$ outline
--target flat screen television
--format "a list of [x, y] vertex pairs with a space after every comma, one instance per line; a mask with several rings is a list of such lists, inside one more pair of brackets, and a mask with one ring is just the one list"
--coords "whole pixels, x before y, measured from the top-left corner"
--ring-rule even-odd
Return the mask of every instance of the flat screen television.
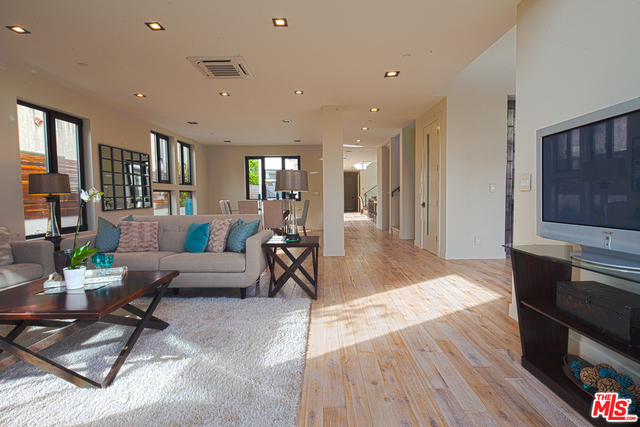
[[581, 250], [571, 253], [573, 257], [608, 267], [629, 270], [640, 270], [640, 98], [632, 100], [538, 130], [537, 135], [537, 234], [542, 237], [580, 245]]

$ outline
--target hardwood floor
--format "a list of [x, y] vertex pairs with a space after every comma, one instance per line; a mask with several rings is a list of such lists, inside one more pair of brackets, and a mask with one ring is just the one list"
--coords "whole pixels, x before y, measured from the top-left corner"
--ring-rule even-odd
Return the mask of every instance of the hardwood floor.
[[[368, 218], [357, 213], [345, 215], [345, 257], [323, 257], [319, 259], [319, 294], [312, 307], [307, 358], [297, 424], [301, 426], [554, 426], [568, 427], [590, 425], [520, 366], [520, 346], [517, 322], [508, 316], [508, 306], [511, 300], [511, 269], [509, 260], [442, 260], [387, 232], [377, 229]], [[279, 298], [308, 297], [293, 281], [289, 281], [275, 297]], [[246, 296], [267, 296], [269, 277], [263, 277], [259, 286], [250, 288]], [[214, 295], [238, 297], [238, 291], [211, 290]], [[308, 260], [304, 265], [312, 270]]]
[[[384, 231], [376, 229], [371, 221], [359, 214], [345, 214], [345, 257], [320, 257], [320, 286], [318, 301], [313, 301], [307, 361], [298, 418], [298, 426], [579, 426], [590, 425], [523, 369], [519, 364], [520, 348], [517, 322], [508, 316], [508, 306], [511, 300], [511, 271], [509, 260], [442, 260]], [[279, 297], [304, 296], [290, 280]]]

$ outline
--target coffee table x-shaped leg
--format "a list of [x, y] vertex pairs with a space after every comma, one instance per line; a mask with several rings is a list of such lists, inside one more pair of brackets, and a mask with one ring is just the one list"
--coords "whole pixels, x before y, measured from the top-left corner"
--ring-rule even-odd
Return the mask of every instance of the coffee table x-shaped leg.
[[[0, 336], [0, 352], [5, 351], [13, 355], [0, 361], [0, 371], [5, 369], [22, 360], [57, 376], [79, 387], [92, 388], [106, 388], [112, 383], [145, 328], [157, 329], [161, 330], [170, 325], [152, 315], [172, 280], [169, 280], [156, 290], [156, 295], [145, 312], [128, 303], [120, 308], [138, 317], [138, 319], [110, 314], [101, 319], [86, 319], [76, 320], [70, 323], [56, 320], [24, 320], [11, 322], [16, 325], [6, 337]], [[102, 383], [94, 381], [43, 356], [39, 352], [56, 343], [98, 322], [116, 324], [136, 327]], [[30, 326], [62, 327], [62, 329], [42, 340], [26, 348], [14, 342], [18, 336]]]

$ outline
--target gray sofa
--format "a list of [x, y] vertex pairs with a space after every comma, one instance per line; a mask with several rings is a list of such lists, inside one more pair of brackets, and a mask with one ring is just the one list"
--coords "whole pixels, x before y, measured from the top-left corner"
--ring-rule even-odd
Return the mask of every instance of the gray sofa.
[[10, 265], [0, 266], [0, 289], [4, 289], [10, 287], [23, 283], [47, 277], [54, 271], [54, 262], [53, 258], [54, 246], [52, 242], [43, 240], [30, 240], [10, 242], [14, 263]]
[[[246, 240], [246, 253], [225, 252], [221, 253], [206, 252], [202, 253], [190, 253], [184, 251], [183, 244], [189, 225], [193, 223], [201, 224], [216, 219], [232, 219], [234, 223], [240, 218], [247, 223], [262, 219], [261, 215], [249, 214], [233, 214], [227, 215], [146, 216], [134, 215], [133, 221], [158, 221], [158, 252], [140, 252], [114, 253], [113, 267], [126, 266], [130, 269], [151, 271], [162, 270], [178, 270], [181, 274], [171, 282], [170, 288], [240, 288], [242, 298], [246, 297], [246, 288], [257, 282], [267, 265], [261, 245], [273, 235], [272, 230], [264, 230], [261, 222], [260, 231]], [[79, 243], [91, 242], [91, 247], [95, 246], [96, 231], [88, 233], [81, 233], [78, 238]], [[73, 248], [73, 237], [63, 239], [61, 249]]]

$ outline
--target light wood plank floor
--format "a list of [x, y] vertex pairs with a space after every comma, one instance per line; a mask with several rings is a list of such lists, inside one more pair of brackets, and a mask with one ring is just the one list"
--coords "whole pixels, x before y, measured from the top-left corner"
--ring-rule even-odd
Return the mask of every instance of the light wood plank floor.
[[[299, 426], [566, 426], [585, 426], [589, 424], [520, 366], [520, 347], [517, 323], [507, 315], [511, 298], [511, 268], [508, 260], [443, 260], [379, 229], [365, 215], [345, 214], [345, 257], [320, 257], [319, 297], [312, 305], [307, 359], [297, 422]], [[307, 297], [291, 279], [278, 294], [278, 298]], [[265, 297], [268, 290], [268, 277], [263, 277], [259, 286], [249, 289], [247, 295]], [[224, 296], [236, 296], [238, 291], [212, 291]], [[311, 264], [304, 265], [311, 272]]]

